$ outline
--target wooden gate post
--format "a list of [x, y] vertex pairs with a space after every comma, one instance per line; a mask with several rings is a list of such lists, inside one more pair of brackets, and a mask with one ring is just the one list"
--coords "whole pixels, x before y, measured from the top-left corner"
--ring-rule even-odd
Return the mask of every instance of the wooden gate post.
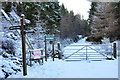
[[47, 46], [46, 35], [45, 38], [45, 61], [47, 61]]
[[59, 51], [61, 50], [59, 41], [57, 44], [58, 45], [58, 49], [59, 59], [63, 58], [62, 57], [60, 52]]
[[25, 30], [24, 32], [25, 28], [25, 22], [24, 18], [25, 20], [24, 15], [23, 13], [21, 16], [22, 17], [21, 22], [21, 28], [22, 40], [22, 50], [23, 62], [23, 74], [24, 76], [27, 75], [27, 71], [26, 62], [26, 52], [25, 39]]
[[53, 55], [52, 53], [53, 57], [53, 62], [54, 60], [54, 40], [52, 43], [52, 47]]
[[117, 58], [116, 53], [116, 43], [114, 43], [113, 46], [113, 52], [114, 58]]

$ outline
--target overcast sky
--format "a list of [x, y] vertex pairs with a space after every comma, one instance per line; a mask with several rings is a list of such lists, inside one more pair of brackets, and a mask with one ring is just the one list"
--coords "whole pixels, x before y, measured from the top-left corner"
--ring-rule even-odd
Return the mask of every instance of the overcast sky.
[[90, 2], [87, 0], [57, 0], [60, 2], [60, 6], [63, 2], [65, 6], [68, 10], [68, 11], [73, 10], [75, 14], [80, 14], [84, 16], [84, 19], [88, 19], [89, 12], [88, 14], [88, 12], [90, 8], [91, 2]]

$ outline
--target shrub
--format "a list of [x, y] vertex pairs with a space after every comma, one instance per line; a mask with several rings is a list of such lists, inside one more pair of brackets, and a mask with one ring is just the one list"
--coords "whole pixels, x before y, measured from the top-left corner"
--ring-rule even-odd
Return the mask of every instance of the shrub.
[[2, 42], [2, 49], [3, 49], [9, 54], [13, 54], [15, 57], [15, 53], [14, 42], [13, 41], [9, 39], [8, 41], [8, 39], [3, 41]]
[[102, 41], [100, 41], [104, 38], [100, 37], [96, 38], [92, 36], [91, 36], [87, 38], [86, 41], [91, 42], [98, 44], [102, 44]]

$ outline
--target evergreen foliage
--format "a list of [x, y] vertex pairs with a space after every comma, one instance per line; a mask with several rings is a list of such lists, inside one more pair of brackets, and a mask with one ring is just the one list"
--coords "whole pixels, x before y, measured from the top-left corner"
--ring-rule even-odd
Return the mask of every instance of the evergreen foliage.
[[47, 24], [44, 25], [44, 29], [46, 29], [46, 33], [49, 34], [53, 34], [57, 32], [58, 31], [58, 27], [60, 24], [61, 17], [60, 14], [61, 14], [60, 11], [60, 7], [58, 2], [48, 2], [50, 3], [46, 2], [48, 3], [44, 2], [39, 5], [41, 5], [40, 10], [41, 8], [40, 19], [45, 23]]
[[7, 13], [11, 11], [11, 9], [12, 3], [10, 2], [2, 2], [2, 5], [5, 11], [6, 13], [7, 11]]
[[[63, 4], [60, 7], [59, 2], [40, 2], [42, 3], [38, 2], [24, 2], [20, 3], [14, 2], [13, 4], [12, 2], [9, 8], [11, 9], [12, 6], [16, 7], [17, 11], [17, 13], [20, 17], [22, 13], [25, 15], [25, 18], [30, 20], [31, 22], [31, 24], [26, 27], [31, 28], [41, 27], [40, 28], [42, 27], [42, 30], [44, 30], [45, 34], [57, 34], [59, 33], [61, 38], [64, 39], [69, 37], [74, 39], [78, 36], [76, 35], [81, 35], [85, 36], [88, 35], [90, 30], [88, 26], [88, 21], [83, 19], [81, 19], [81, 15], [79, 14], [74, 15], [74, 12], [72, 11], [69, 12], [67, 9], [68, 8], [65, 8]], [[8, 11], [7, 5], [8, 5], [8, 3], [6, 4], [2, 4], [4, 5], [6, 9], [4, 10]], [[41, 25], [36, 25], [39, 23]], [[93, 8], [94, 10], [94, 7]]]
[[22, 12], [26, 15], [24, 16], [31, 21], [31, 25], [32, 27], [36, 27], [36, 22], [44, 23], [44, 25], [42, 25], [42, 28], [45, 29], [46, 34], [52, 34], [57, 32], [58, 31], [57, 29], [60, 24], [61, 17], [60, 14], [60, 7], [58, 2], [40, 2], [42, 3], [38, 2], [25, 2], [21, 4], [18, 5], [21, 5], [17, 7], [18, 12], [20, 12], [17, 14], [21, 14]]
[[98, 39], [101, 39], [105, 37], [110, 39], [112, 41], [120, 39], [119, 35], [120, 35], [119, 19], [120, 15], [119, 13], [120, 11], [119, 6], [120, 6], [119, 2], [113, 2], [115, 3], [107, 2], [105, 3], [99, 2], [95, 3], [92, 3], [91, 6], [89, 18], [88, 22], [89, 20], [89, 25], [91, 29], [91, 37]]

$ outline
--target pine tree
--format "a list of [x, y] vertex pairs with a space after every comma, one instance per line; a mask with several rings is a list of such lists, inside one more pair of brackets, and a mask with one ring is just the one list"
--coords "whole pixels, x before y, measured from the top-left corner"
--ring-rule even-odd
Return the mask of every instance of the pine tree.
[[[90, 11], [89, 22], [91, 29], [91, 34], [94, 38], [103, 39], [101, 38], [106, 37], [112, 39], [118, 38], [117, 37], [116, 31], [119, 29], [117, 20], [115, 16], [116, 16], [115, 3], [107, 2], [105, 3], [99, 2], [97, 3], [96, 4], [93, 8], [93, 4], [90, 6], [92, 6]], [[95, 7], [95, 11], [94, 9]]]
[[40, 6], [40, 3], [34, 2], [24, 2], [21, 4], [20, 2], [17, 7], [17, 11], [19, 16], [22, 14], [24, 14], [26, 19], [29, 19], [31, 22], [30, 26], [35, 27], [36, 27], [36, 21], [37, 21], [39, 17], [38, 13], [40, 12], [38, 10]]
[[41, 28], [44, 28], [46, 32], [46, 34], [52, 34], [57, 32], [59, 30], [57, 29], [60, 24], [61, 17], [60, 14], [60, 7], [58, 2], [40, 2], [42, 3], [38, 2], [25, 2], [20, 5], [19, 3], [20, 7], [19, 5], [17, 9], [19, 11], [17, 12], [21, 12], [19, 14], [23, 13], [22, 12], [26, 15], [24, 16], [31, 21], [31, 26], [36, 27], [37, 22], [42, 23], [44, 24], [40, 25], [43, 27]]
[[2, 6], [5, 11], [6, 13], [7, 11], [7, 13], [11, 11], [11, 9], [12, 3], [10, 2], [2, 2]]
[[44, 2], [40, 4], [41, 13], [40, 14], [40, 19], [45, 23], [46, 23], [44, 26], [45, 31], [46, 29], [46, 34], [50, 34], [57, 33], [58, 29], [58, 27], [60, 24], [61, 17], [60, 14], [61, 14], [60, 11], [60, 7], [58, 2], [50, 2], [52, 3], [48, 2]]

